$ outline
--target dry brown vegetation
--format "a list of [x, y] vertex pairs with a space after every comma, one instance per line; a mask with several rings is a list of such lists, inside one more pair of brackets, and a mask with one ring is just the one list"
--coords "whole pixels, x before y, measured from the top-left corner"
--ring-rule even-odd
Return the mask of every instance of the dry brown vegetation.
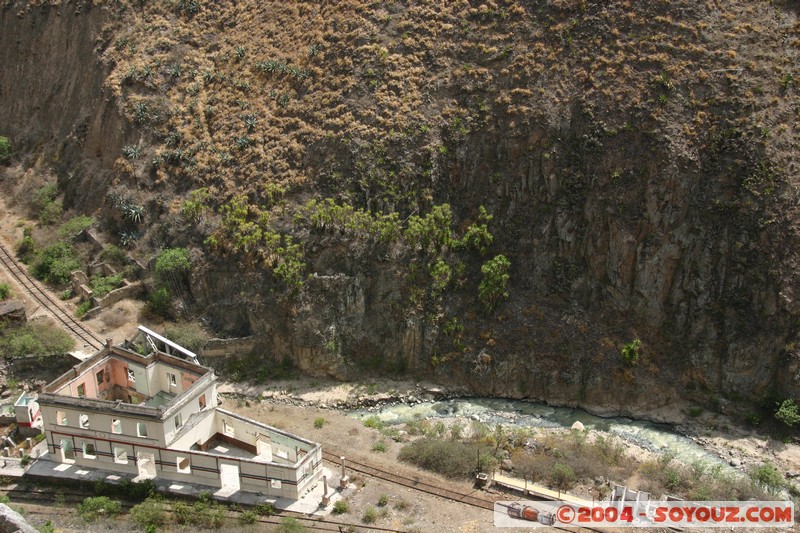
[[[101, 58], [112, 70], [105, 83], [118, 97], [129, 119], [141, 130], [146, 157], [120, 166], [120, 171], [185, 190], [206, 185], [220, 201], [245, 190], [255, 204], [263, 201], [265, 184], [282, 184], [295, 194], [310, 189], [380, 211], [409, 210], [430, 201], [442, 153], [477, 130], [492, 130], [502, 124], [512, 136], [539, 121], [556, 124], [571, 117], [575, 104], [594, 110], [605, 120], [606, 135], [635, 126], [639, 129], [678, 128], [669, 136], [697, 154], [697, 132], [714, 126], [720, 108], [734, 105], [751, 92], [746, 128], [754, 137], [760, 127], [788, 140], [797, 102], [792, 102], [795, 70], [794, 58], [778, 55], [780, 35], [748, 20], [780, 17], [780, 10], [767, 2], [745, 2], [722, 9], [712, 3], [556, 2], [549, 7], [511, 2], [377, 2], [351, 1], [320, 5], [316, 2], [245, 2], [208, 5], [201, 2], [109, 3], [116, 20], [110, 26]], [[674, 120], [676, 114], [686, 116], [687, 129]], [[781, 131], [771, 129], [779, 123], [788, 126]]]
[[[552, 398], [550, 378], [567, 372], [561, 402], [671, 404], [664, 387], [652, 394], [648, 384], [678, 383], [711, 396], [728, 387], [732, 399], [774, 388], [785, 398], [797, 391], [778, 369], [797, 332], [795, 287], [797, 135], [800, 98], [797, 7], [790, 1], [511, 1], [255, 1], [229, 2], [116, 0], [91, 5], [105, 16], [105, 28], [94, 42], [105, 91], [124, 117], [122, 146], [106, 194], [74, 201], [97, 211], [98, 226], [145, 263], [154, 249], [179, 246], [191, 250], [193, 266], [188, 313], [207, 313], [217, 329], [238, 336], [273, 328], [264, 338], [278, 359], [288, 356], [331, 375], [343, 376], [356, 367], [438, 374], [482, 393]], [[478, 297], [482, 263], [501, 253], [511, 260], [509, 300], [487, 314]], [[462, 240], [483, 205], [493, 218], [491, 247], [468, 249]], [[365, 281], [363, 308], [334, 300], [346, 292], [313, 274]], [[448, 226], [454, 238], [431, 239], [409, 229], [445, 203], [450, 211], [430, 225]], [[640, 336], [647, 355], [636, 368], [621, 368], [619, 347]], [[742, 369], [770, 368], [727, 376], [731, 356]], [[680, 381], [695, 365], [701, 369], [696, 383]], [[332, 328], [345, 307], [353, 312]]]

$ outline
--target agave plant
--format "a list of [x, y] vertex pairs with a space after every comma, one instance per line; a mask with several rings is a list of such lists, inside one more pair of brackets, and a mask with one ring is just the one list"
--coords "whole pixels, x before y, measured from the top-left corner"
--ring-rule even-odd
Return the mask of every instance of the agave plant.
[[138, 146], [129, 145], [122, 147], [122, 155], [127, 159], [134, 160], [138, 158], [141, 152], [140, 148]]
[[243, 117], [248, 132], [253, 132], [255, 129], [257, 122], [257, 118], [255, 115], [249, 114]]
[[124, 247], [130, 247], [134, 245], [138, 241], [140, 237], [140, 233], [133, 231], [123, 231], [120, 235], [120, 244]]
[[145, 213], [144, 207], [140, 205], [132, 203], [127, 203], [121, 207], [124, 219], [134, 222], [138, 224], [142, 221]]
[[235, 140], [235, 144], [237, 148], [242, 149], [246, 148], [252, 144], [252, 140], [248, 137], [246, 136], [242, 136], [244, 137], [239, 137]]
[[143, 102], [139, 102], [134, 105], [134, 121], [138, 124], [147, 122], [150, 117], [150, 112], [149, 108], [147, 104]]

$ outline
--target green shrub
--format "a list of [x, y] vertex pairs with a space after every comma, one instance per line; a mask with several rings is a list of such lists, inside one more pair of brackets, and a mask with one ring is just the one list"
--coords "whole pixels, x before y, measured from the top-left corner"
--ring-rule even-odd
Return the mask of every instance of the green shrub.
[[36, 213], [39, 213], [46, 208], [46, 206], [55, 200], [57, 193], [57, 187], [55, 183], [48, 183], [37, 189], [33, 194], [32, 207]]
[[314, 421], [314, 427], [318, 429], [322, 428], [324, 426], [325, 422], [325, 418], [323, 417], [316, 417]]
[[389, 499], [388, 495], [384, 494], [382, 494], [379, 498], [377, 506], [384, 507], [388, 505]]
[[0, 282], [0, 301], [7, 299], [10, 296], [11, 292], [11, 288], [9, 284], [7, 283], [2, 282], [1, 284]]
[[375, 523], [378, 517], [378, 513], [376, 509], [372, 506], [368, 506], [364, 511], [361, 519], [363, 523], [368, 524]]
[[208, 200], [210, 196], [207, 188], [201, 188], [191, 192], [188, 199], [183, 202], [182, 209], [182, 213], [188, 222], [197, 222], [208, 208]]
[[121, 513], [121, 506], [120, 501], [112, 500], [106, 496], [88, 497], [81, 503], [77, 507], [78, 514], [87, 522], [93, 522], [100, 518], [107, 517], [114, 517]]
[[0, 328], [0, 353], [12, 357], [19, 357], [29, 355], [41, 356], [67, 353], [75, 347], [75, 341], [71, 336], [48, 320], [49, 321], [34, 321], [22, 326]]
[[9, 162], [11, 158], [12, 153], [12, 149], [10, 141], [6, 136], [0, 136], [0, 164], [5, 164]]
[[70, 281], [72, 272], [80, 269], [74, 248], [68, 243], [62, 242], [58, 242], [47, 247], [39, 254], [33, 267], [33, 272], [34, 276], [41, 280], [51, 283], [58, 284], [64, 284]]
[[63, 212], [63, 207], [61, 201], [57, 201], [47, 202], [40, 212], [38, 217], [41, 224], [46, 225], [51, 225], [57, 222], [61, 219]]
[[704, 412], [704, 408], [700, 406], [690, 406], [687, 413], [689, 417], [694, 418], [695, 418], [699, 416]]
[[425, 437], [403, 447], [400, 451], [398, 457], [399, 459], [452, 478], [464, 478], [484, 469], [487, 456], [491, 456], [489, 447], [475, 443], [468, 443], [452, 440], [442, 440]]
[[387, 447], [385, 442], [383, 441], [377, 441], [372, 447], [372, 451], [375, 452], [384, 453], [387, 451]]
[[772, 495], [778, 494], [784, 486], [784, 481], [782, 476], [775, 466], [768, 461], [759, 466], [752, 468], [748, 473], [753, 482], [757, 485], [763, 488]]
[[120, 248], [112, 244], [104, 248], [100, 255], [100, 259], [118, 267], [124, 265], [127, 261], [126, 253]]
[[333, 506], [333, 514], [337, 515], [347, 513], [349, 510], [349, 505], [347, 500], [342, 499], [335, 502]]
[[186, 503], [182, 502], [176, 502], [172, 507], [173, 516], [176, 523], [181, 524], [189, 524], [191, 519], [192, 511], [192, 506]]
[[92, 301], [88, 300], [82, 302], [77, 306], [76, 311], [76, 317], [81, 318], [86, 315], [89, 310], [92, 309], [93, 305]]
[[562, 490], [567, 490], [575, 480], [575, 475], [573, 469], [567, 465], [560, 463], [555, 463], [550, 474], [550, 479], [554, 486]]
[[157, 315], [164, 317], [170, 316], [171, 300], [168, 290], [162, 287], [155, 290], [150, 296], [148, 303], [150, 310]]
[[26, 235], [16, 244], [16, 253], [18, 258], [24, 263], [30, 263], [35, 258], [36, 250], [36, 245], [34, 240], [31, 235]]
[[250, 525], [255, 524], [258, 520], [258, 514], [254, 511], [248, 510], [240, 513], [238, 520], [239, 520], [240, 524], [246, 525]]
[[207, 331], [202, 326], [195, 322], [182, 322], [165, 328], [165, 336], [174, 342], [194, 352], [199, 351], [211, 337]]
[[787, 426], [792, 428], [800, 424], [800, 413], [798, 413], [798, 405], [791, 399], [786, 399], [779, 404], [777, 409], [774, 414], [775, 418]]
[[383, 428], [384, 424], [382, 420], [378, 417], [373, 415], [363, 421], [363, 425], [366, 427], [379, 430]]
[[113, 290], [120, 287], [123, 281], [123, 275], [120, 273], [110, 276], [93, 276], [90, 283], [94, 298], [101, 298], [105, 296]]
[[482, 265], [481, 269], [482, 279], [479, 285], [479, 298], [489, 312], [493, 311], [499, 304], [503, 300], [508, 298], [508, 291], [507, 286], [510, 278], [509, 271], [511, 266], [510, 261], [502, 254], [496, 256]]
[[63, 239], [71, 238], [88, 228], [94, 223], [94, 219], [84, 215], [80, 215], [70, 219], [63, 224], [61, 226], [58, 231], [59, 236]]
[[191, 505], [180, 502], [174, 505], [173, 511], [176, 521], [180, 524], [191, 525], [209, 529], [219, 529], [224, 525], [225, 519], [225, 509], [218, 503], [212, 500], [208, 494], [201, 493], [198, 500]]
[[155, 270], [157, 279], [162, 283], [167, 284], [183, 278], [189, 271], [191, 267], [190, 259], [188, 250], [184, 248], [169, 248], [161, 251], [156, 259]]
[[266, 502], [255, 507], [255, 510], [262, 516], [272, 516], [277, 514], [277, 510], [272, 503]]
[[304, 533], [308, 530], [298, 522], [296, 518], [290, 517], [283, 517], [281, 521], [277, 528], [273, 529], [277, 533]]
[[166, 506], [160, 498], [155, 497], [151, 497], [131, 508], [130, 513], [131, 518], [138, 524], [144, 528], [153, 527], [157, 528], [166, 524], [167, 519]]
[[462, 238], [459, 242], [460, 246], [473, 249], [481, 255], [485, 255], [493, 241], [493, 237], [491, 233], [488, 229], [488, 224], [494, 217], [488, 214], [484, 206], [480, 206], [479, 213], [478, 223], [470, 225], [465, 232]]
[[638, 363], [640, 356], [640, 351], [641, 341], [637, 338], [628, 343], [624, 345], [621, 351], [621, 355], [623, 360], [626, 364], [630, 366], [634, 366]]

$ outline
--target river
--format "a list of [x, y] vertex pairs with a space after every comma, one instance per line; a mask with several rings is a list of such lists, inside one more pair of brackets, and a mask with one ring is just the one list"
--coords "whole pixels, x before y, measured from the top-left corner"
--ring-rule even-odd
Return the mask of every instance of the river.
[[491, 426], [495, 425], [546, 428], [570, 428], [575, 421], [580, 421], [588, 429], [603, 429], [627, 441], [659, 454], [671, 454], [682, 463], [689, 465], [700, 460], [710, 466], [719, 465], [724, 471], [738, 472], [719, 457], [688, 438], [677, 433], [671, 426], [621, 417], [603, 418], [593, 415], [581, 409], [549, 406], [544, 404], [517, 400], [477, 398], [461, 398], [441, 401], [417, 403], [413, 405], [403, 404], [386, 405], [370, 410], [355, 411], [350, 414], [358, 419], [376, 415], [387, 425], [399, 424], [418, 419], [442, 419], [465, 418], [475, 420]]

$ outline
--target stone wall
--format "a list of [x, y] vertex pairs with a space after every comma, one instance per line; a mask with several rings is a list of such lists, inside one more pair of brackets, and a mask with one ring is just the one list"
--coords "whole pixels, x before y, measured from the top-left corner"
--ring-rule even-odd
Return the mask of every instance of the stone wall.
[[222, 339], [210, 339], [199, 351], [199, 355], [206, 357], [214, 357], [238, 355], [243, 355], [248, 353], [253, 350], [256, 342], [256, 337], [250, 335], [249, 337]]

